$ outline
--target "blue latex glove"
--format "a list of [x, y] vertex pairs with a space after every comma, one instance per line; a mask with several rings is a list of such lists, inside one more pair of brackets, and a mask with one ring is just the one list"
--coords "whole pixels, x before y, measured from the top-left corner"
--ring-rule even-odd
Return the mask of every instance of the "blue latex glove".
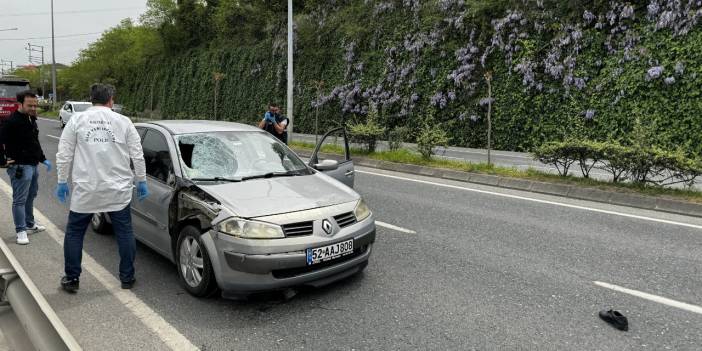
[[275, 118], [270, 112], [266, 112], [264, 119], [266, 122], [273, 123], [275, 122]]
[[137, 185], [137, 196], [139, 201], [143, 201], [145, 198], [149, 196], [149, 193], [146, 181], [139, 181]]
[[67, 183], [58, 183], [55, 193], [55, 194], [58, 199], [60, 203], [66, 203], [68, 197], [70, 192]]
[[52, 164], [48, 159], [42, 162], [46, 167], [47, 168], [47, 172], [50, 172], [52, 168]]

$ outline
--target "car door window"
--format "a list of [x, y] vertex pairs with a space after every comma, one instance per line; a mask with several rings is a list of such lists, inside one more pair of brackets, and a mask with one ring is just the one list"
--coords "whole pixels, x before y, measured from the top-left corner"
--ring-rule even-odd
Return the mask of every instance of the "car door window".
[[163, 134], [158, 131], [151, 129], [149, 129], [143, 138], [142, 146], [146, 165], [146, 174], [165, 183], [173, 169], [172, 162], [167, 142]]

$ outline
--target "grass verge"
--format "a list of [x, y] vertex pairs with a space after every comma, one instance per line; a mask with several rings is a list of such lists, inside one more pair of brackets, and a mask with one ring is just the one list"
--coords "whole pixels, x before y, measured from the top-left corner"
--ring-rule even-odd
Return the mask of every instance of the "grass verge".
[[[702, 192], [693, 190], [647, 186], [631, 183], [616, 183], [572, 176], [565, 177], [540, 171], [535, 169], [521, 170], [514, 168], [491, 165], [484, 163], [475, 163], [433, 158], [429, 160], [422, 158], [420, 154], [404, 149], [393, 151], [385, 151], [369, 153], [361, 149], [352, 148], [351, 153], [354, 155], [382, 161], [401, 163], [469, 172], [510, 177], [530, 180], [582, 186], [604, 190], [634, 193], [645, 195], [661, 197], [698, 203], [702, 203]], [[321, 152], [332, 154], [343, 154], [343, 146], [330, 144], [322, 147]], [[310, 151], [314, 151], [314, 144], [293, 141], [290, 146], [295, 149]]]

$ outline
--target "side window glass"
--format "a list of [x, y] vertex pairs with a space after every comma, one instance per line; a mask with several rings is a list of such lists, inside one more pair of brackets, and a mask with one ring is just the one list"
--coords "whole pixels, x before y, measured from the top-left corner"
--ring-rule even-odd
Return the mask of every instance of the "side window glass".
[[146, 135], [146, 128], [141, 127], [137, 127], [136, 129], [140, 137], [140, 139], [142, 142], [143, 144], [145, 133]]
[[173, 168], [168, 146], [165, 137], [159, 132], [155, 130], [148, 130], [143, 138], [142, 146], [146, 165], [146, 173], [151, 176], [164, 182], [167, 182], [168, 177]]

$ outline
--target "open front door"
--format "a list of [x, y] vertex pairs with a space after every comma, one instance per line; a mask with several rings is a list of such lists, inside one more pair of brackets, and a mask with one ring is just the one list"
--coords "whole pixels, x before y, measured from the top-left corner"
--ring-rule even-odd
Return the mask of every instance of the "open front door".
[[[354, 163], [350, 156], [350, 150], [347, 136], [345, 128], [341, 127], [327, 132], [321, 139], [316, 146], [315, 150], [310, 159], [309, 166], [318, 170], [334, 178], [352, 188], [353, 188], [355, 176]], [[322, 147], [327, 145], [331, 145], [337, 150], [340, 146], [343, 150], [343, 155], [331, 154], [327, 155], [326, 159], [320, 160], [320, 154]]]

